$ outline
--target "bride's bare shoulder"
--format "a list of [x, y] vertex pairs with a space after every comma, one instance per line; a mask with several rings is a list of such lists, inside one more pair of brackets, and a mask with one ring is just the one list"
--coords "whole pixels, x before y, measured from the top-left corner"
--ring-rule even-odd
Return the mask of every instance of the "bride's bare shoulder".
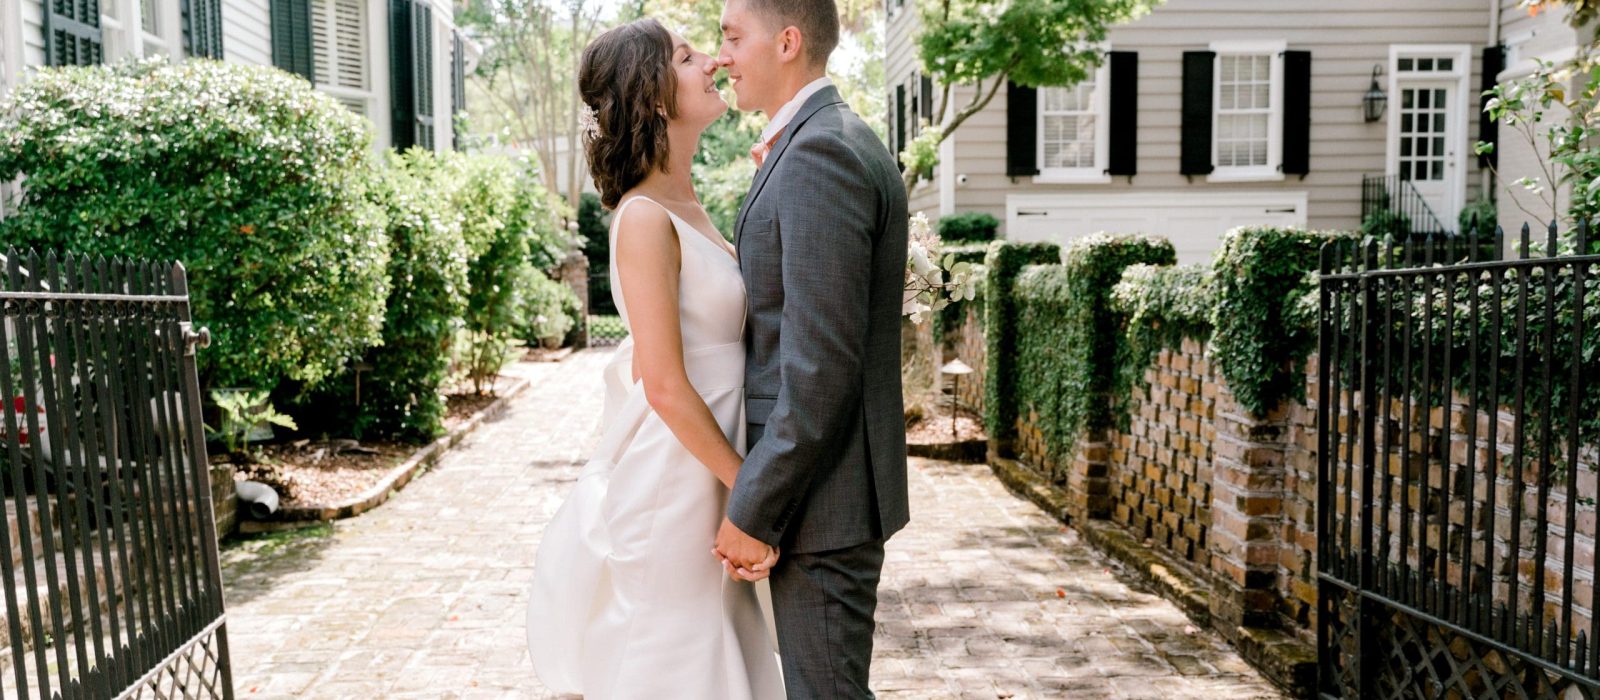
[[675, 254], [677, 247], [677, 233], [668, 211], [654, 200], [630, 192], [621, 199], [616, 214], [616, 245], [619, 256], [635, 253], [654, 258], [669, 250]]

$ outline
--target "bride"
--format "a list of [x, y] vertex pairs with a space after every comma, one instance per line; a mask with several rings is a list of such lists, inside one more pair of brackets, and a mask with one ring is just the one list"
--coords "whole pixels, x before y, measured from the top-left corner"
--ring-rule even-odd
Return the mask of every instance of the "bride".
[[[785, 695], [775, 649], [755, 584], [731, 579], [712, 552], [727, 496], [741, 466], [744, 437], [745, 292], [735, 251], [715, 230], [694, 192], [690, 171], [701, 133], [728, 109], [711, 76], [712, 59], [654, 21], [647, 18], [610, 30], [586, 47], [579, 75], [580, 96], [594, 117], [585, 140], [593, 178], [612, 217], [610, 270], [615, 303], [631, 333], [607, 368], [602, 442], [539, 543], [527, 620], [530, 652], [537, 675], [551, 690], [590, 698], [767, 699]], [[752, 569], [762, 579], [776, 563], [777, 552]]]

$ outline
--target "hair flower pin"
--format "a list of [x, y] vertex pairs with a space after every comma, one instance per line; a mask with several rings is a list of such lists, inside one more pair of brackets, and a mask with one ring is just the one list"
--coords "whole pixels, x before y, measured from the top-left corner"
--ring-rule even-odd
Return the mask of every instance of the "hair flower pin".
[[585, 103], [579, 116], [579, 125], [580, 133], [586, 141], [591, 141], [598, 138], [600, 131], [598, 121], [597, 113], [594, 108]]

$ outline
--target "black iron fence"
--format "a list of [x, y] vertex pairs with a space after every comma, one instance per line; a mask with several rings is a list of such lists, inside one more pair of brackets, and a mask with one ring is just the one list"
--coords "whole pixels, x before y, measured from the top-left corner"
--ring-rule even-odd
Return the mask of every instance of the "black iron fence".
[[[1321, 331], [1318, 388], [1318, 634], [1321, 695], [1330, 698], [1594, 698], [1600, 695], [1600, 600], [1595, 583], [1597, 474], [1600, 421], [1600, 260], [1586, 226], [1562, 236], [1553, 225], [1536, 242], [1525, 226], [1509, 259], [1495, 260], [1487, 248], [1455, 237], [1388, 239], [1332, 245], [1324, 251], [1320, 297]], [[1504, 231], [1496, 231], [1494, 249], [1505, 250]]]
[[177, 265], [17, 255], [13, 250], [0, 260], [0, 480], [4, 485], [5, 518], [0, 521], [0, 540], [11, 543], [8, 555], [0, 557], [0, 577], [5, 578], [5, 620], [0, 623], [0, 694], [7, 698], [232, 697], [221, 584], [194, 352], [209, 336], [192, 331], [185, 270]]

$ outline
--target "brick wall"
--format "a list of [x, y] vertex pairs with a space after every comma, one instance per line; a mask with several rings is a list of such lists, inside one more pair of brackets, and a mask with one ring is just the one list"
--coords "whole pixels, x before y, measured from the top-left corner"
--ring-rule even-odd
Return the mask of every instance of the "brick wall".
[[956, 333], [950, 345], [955, 357], [960, 359], [975, 370], [973, 374], [966, 377], [960, 383], [958, 400], [965, 406], [981, 414], [984, 409], [984, 399], [985, 387], [984, 378], [987, 365], [987, 349], [981, 304], [975, 303], [964, 303], [963, 325]]
[[1217, 382], [1200, 344], [1189, 340], [1178, 350], [1162, 350], [1144, 378], [1148, 385], [1136, 388], [1131, 398], [1128, 431], [1116, 436], [1110, 459], [1109, 495], [1111, 503], [1111, 519], [1168, 551], [1203, 568], [1210, 566], [1206, 540], [1211, 524], [1212, 477], [1212, 447], [1216, 437], [1215, 414]]

